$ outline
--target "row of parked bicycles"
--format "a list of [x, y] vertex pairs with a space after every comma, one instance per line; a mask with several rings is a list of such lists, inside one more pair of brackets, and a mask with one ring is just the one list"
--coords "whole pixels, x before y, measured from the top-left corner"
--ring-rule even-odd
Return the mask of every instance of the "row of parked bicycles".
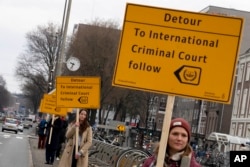
[[229, 166], [229, 152], [224, 152], [226, 153], [220, 152], [216, 149], [212, 150], [207, 150], [209, 151], [200, 150], [196, 151], [196, 158], [197, 162], [199, 162], [202, 166], [213, 167], [220, 167]]
[[93, 138], [97, 140], [101, 141], [105, 143], [107, 143], [118, 146], [121, 146], [125, 139], [125, 137], [124, 136], [120, 134], [112, 135], [107, 135], [102, 132], [98, 131], [95, 131], [93, 134]]

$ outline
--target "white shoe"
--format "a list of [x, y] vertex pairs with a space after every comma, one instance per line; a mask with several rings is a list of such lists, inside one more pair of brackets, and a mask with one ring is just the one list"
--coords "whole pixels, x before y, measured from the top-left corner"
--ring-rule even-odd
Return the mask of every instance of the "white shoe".
[[58, 158], [57, 156], [56, 160], [60, 160], [59, 156]]

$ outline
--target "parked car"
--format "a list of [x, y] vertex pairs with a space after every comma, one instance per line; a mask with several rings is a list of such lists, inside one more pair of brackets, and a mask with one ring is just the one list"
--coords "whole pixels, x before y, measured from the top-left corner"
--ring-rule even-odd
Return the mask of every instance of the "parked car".
[[10, 131], [14, 131], [17, 135], [18, 131], [18, 120], [16, 119], [10, 118], [6, 118], [3, 123], [2, 126], [2, 132], [4, 132], [4, 130]]
[[5, 117], [6, 116], [2, 113], [0, 113], [0, 122], [4, 121]]
[[18, 126], [18, 130], [21, 132], [23, 132], [24, 127], [23, 124], [19, 124]]
[[28, 129], [33, 126], [33, 120], [30, 118], [25, 117], [23, 121], [23, 125], [25, 129], [26, 127]]

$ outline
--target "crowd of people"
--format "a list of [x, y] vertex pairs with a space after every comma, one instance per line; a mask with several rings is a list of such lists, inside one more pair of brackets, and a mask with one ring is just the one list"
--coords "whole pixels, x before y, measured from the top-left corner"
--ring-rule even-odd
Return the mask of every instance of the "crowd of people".
[[[88, 121], [88, 111], [85, 109], [80, 109], [78, 119], [76, 118], [70, 122], [63, 117], [57, 115], [47, 120], [45, 115], [39, 123], [39, 129], [38, 133], [39, 137], [38, 142], [38, 149], [45, 149], [45, 164], [52, 165], [55, 159], [59, 160], [59, 167], [75, 167], [79, 166], [88, 167], [88, 151], [92, 143], [93, 134], [92, 129]], [[192, 148], [190, 144], [191, 132], [190, 126], [188, 122], [182, 118], [176, 118], [171, 121], [170, 126], [168, 139], [166, 149], [165, 157], [163, 167], [200, 167], [201, 165], [196, 161], [194, 153]], [[157, 156], [159, 152], [159, 144], [156, 145], [153, 155], [147, 158], [144, 163], [142, 167], [155, 167], [157, 163]], [[65, 144], [62, 148], [62, 146], [65, 142]]]
[[[49, 165], [53, 165], [55, 159], [60, 161], [59, 164], [60, 167], [75, 167], [80, 166], [87, 167], [88, 165], [88, 150], [92, 143], [92, 129], [87, 119], [88, 115], [88, 111], [85, 109], [79, 109], [79, 117], [77, 121], [76, 117], [71, 123], [63, 117], [58, 115], [53, 116], [48, 120], [44, 114], [38, 126], [38, 149], [45, 149], [45, 164]], [[78, 141], [78, 143], [75, 142]]]
[[[65, 141], [65, 135], [68, 124], [66, 119], [65, 121], [65, 117], [56, 115], [54, 118], [49, 118], [51, 119], [47, 120], [46, 115], [43, 115], [38, 126], [38, 149], [45, 149], [45, 157], [46, 161], [45, 164], [53, 164], [54, 162], [55, 156], [57, 160], [60, 160], [60, 156], [62, 147], [62, 145]], [[53, 119], [53, 124], [52, 122]], [[50, 134], [51, 132], [51, 136]]]

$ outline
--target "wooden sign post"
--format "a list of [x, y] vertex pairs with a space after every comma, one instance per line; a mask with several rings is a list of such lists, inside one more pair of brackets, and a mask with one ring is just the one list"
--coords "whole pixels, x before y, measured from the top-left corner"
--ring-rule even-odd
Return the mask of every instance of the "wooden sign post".
[[[76, 129], [76, 136], [75, 134], [76, 138], [75, 149], [75, 154], [79, 153], [78, 152], [78, 147], [79, 133], [79, 126], [77, 126]], [[76, 115], [76, 122], [79, 122], [79, 108], [77, 108]]]
[[[50, 132], [48, 144], [52, 143], [51, 142], [51, 140], [53, 129], [52, 125], [50, 128]], [[54, 113], [52, 116], [52, 120], [51, 125], [55, 124], [54, 123], [55, 117]]]
[[168, 140], [170, 124], [172, 116], [173, 106], [174, 106], [175, 96], [168, 96], [166, 108], [165, 115], [164, 117], [162, 131], [160, 143], [159, 150], [157, 158], [157, 163], [156, 167], [162, 167], [164, 163], [164, 161], [166, 149], [167, 144]]

